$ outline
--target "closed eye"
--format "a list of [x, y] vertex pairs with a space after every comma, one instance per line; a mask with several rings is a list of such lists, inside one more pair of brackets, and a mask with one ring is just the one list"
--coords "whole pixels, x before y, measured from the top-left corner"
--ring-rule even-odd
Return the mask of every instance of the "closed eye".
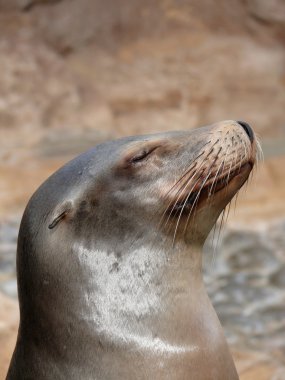
[[139, 152], [130, 159], [130, 162], [135, 164], [135, 163], [143, 161], [146, 157], [150, 155], [157, 147], [158, 146], [156, 146], [149, 149], [143, 149], [143, 150]]
[[130, 161], [133, 163], [135, 163], [141, 161], [148, 156], [149, 152], [146, 150], [144, 150], [140, 152], [139, 153], [132, 157]]

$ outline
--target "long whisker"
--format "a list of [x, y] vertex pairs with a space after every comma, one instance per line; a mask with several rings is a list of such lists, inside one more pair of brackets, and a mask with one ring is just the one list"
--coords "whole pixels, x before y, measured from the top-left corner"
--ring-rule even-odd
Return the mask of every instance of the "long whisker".
[[[209, 198], [212, 194], [212, 193], [213, 188], [215, 192], [215, 186], [217, 182], [216, 182], [220, 171], [223, 166], [224, 166], [225, 160], [226, 159], [225, 157], [219, 166], [213, 181], [209, 191]], [[227, 154], [228, 148], [225, 155], [227, 158]], [[219, 154], [221, 150], [222, 149], [220, 149]]]
[[256, 155], [257, 159], [261, 161], [262, 162], [264, 162], [264, 154], [262, 149], [261, 144], [258, 138], [256, 136], [256, 143], [257, 153]]
[[223, 209], [222, 213], [221, 214], [221, 221], [219, 225], [218, 238], [217, 237], [216, 250], [218, 246], [220, 241], [221, 232], [224, 225], [224, 221], [225, 211], [227, 209]]
[[[194, 166], [192, 166], [188, 167], [188, 168], [175, 183], [168, 191], [164, 196], [165, 197], [167, 197], [171, 191], [175, 188], [191, 170], [196, 166], [198, 158], [200, 158], [205, 152], [206, 151], [202, 151], [190, 162], [190, 166], [191, 165], [194, 163]], [[201, 148], [202, 149], [208, 144], [212, 141], [208, 141], [208, 142], [204, 144]]]
[[208, 198], [210, 198], [210, 201], [209, 206], [213, 205], [212, 204], [212, 198], [213, 200], [212, 194], [215, 193], [216, 186], [218, 182], [218, 176], [220, 176], [220, 173], [223, 173], [225, 163], [227, 155], [227, 150], [226, 153], [226, 157], [224, 158], [219, 166], [213, 181], [211, 185], [210, 189], [208, 193]]
[[236, 212], [237, 202], [239, 195], [240, 190], [239, 189], [235, 196], [234, 210], [234, 214]]
[[[180, 194], [179, 195], [176, 200], [169, 214], [165, 224], [167, 224], [168, 221], [178, 203], [181, 198], [181, 194], [183, 194], [183, 192], [188, 186], [190, 182], [191, 184], [192, 179], [197, 175], [197, 171], [203, 169], [203, 164], [204, 164], [206, 160], [206, 156], [204, 159], [193, 175], [181, 186], [176, 195]], [[197, 181], [195, 183], [190, 191], [194, 188], [197, 182], [200, 177], [198, 177]], [[165, 214], [169, 208], [169, 206], [165, 211]], [[170, 200], [169, 205], [170, 206], [172, 203]], [[202, 175], [203, 171], [200, 174], [200, 176]]]
[[[209, 169], [209, 173], [208, 174], [205, 178], [202, 184], [201, 185], [199, 190], [194, 201], [189, 213], [187, 217], [187, 218], [184, 229], [183, 233], [185, 233], [186, 230], [190, 219], [191, 214], [196, 203], [205, 184], [212, 173], [211, 169], [215, 162], [214, 160], [214, 162]], [[184, 206], [187, 201], [187, 198], [184, 204]]]
[[216, 253], [214, 247], [214, 241], [216, 233], [217, 225], [217, 220], [216, 222], [213, 229], [212, 241], [211, 244], [213, 248], [212, 252], [212, 256], [211, 265], [213, 267], [215, 261], [216, 255]]
[[[169, 219], [173, 212], [177, 204], [181, 198], [181, 195], [185, 189], [189, 185], [190, 181], [194, 178], [198, 171], [200, 171], [203, 167], [203, 165], [206, 160], [212, 152], [213, 150], [214, 145], [218, 142], [218, 140], [211, 146], [210, 151], [204, 158], [200, 165], [196, 170], [194, 174], [188, 179], [185, 182], [176, 192], [175, 196], [179, 195], [176, 200], [176, 201], [171, 210], [165, 223], [165, 225], [168, 223]], [[164, 197], [165, 198], [173, 189], [194, 167], [193, 165], [192, 167], [186, 171], [172, 187], [166, 194]], [[172, 201], [170, 201], [165, 209], [164, 213], [163, 213], [159, 223], [160, 226], [166, 213], [169, 209], [169, 207], [172, 203]], [[196, 160], [204, 153], [204, 151], [198, 155], [194, 160]], [[194, 163], [196, 164], [198, 162], [197, 161]]]
[[[180, 222], [181, 217], [187, 202], [190, 197], [192, 193], [192, 191], [195, 187], [196, 185], [199, 181], [203, 173], [203, 171], [200, 176], [194, 184], [188, 194], [184, 202], [183, 203], [182, 207], [179, 214], [175, 229], [174, 233], [173, 240], [172, 244], [174, 245], [175, 239], [177, 232], [178, 227]], [[196, 198], [195, 199], [196, 201]]]
[[248, 145], [247, 147], [245, 143], [242, 139], [241, 142], [242, 142], [245, 152], [245, 154], [248, 158], [249, 154], [249, 152]]

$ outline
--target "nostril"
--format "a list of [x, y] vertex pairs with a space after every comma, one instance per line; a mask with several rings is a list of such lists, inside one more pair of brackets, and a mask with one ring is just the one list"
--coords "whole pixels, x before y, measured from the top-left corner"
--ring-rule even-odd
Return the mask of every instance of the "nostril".
[[254, 139], [254, 134], [252, 129], [249, 125], [249, 124], [243, 121], [237, 121], [240, 126], [244, 129], [248, 136], [251, 142], [252, 143]]

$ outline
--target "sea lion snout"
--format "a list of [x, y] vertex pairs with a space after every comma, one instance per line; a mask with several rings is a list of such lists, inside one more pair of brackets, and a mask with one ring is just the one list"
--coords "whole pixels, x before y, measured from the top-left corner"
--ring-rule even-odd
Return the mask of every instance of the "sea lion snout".
[[176, 159], [176, 168], [180, 175], [169, 192], [170, 205], [167, 210], [168, 219], [175, 224], [173, 236], [178, 240], [186, 238], [192, 244], [194, 240], [203, 244], [204, 240], [219, 216], [248, 179], [251, 172], [256, 162], [257, 155], [261, 149], [252, 129], [245, 121], [225, 120], [204, 128], [198, 129], [190, 132], [189, 137], [181, 147], [181, 151], [191, 152], [190, 156], [184, 155], [186, 165], [182, 168]]

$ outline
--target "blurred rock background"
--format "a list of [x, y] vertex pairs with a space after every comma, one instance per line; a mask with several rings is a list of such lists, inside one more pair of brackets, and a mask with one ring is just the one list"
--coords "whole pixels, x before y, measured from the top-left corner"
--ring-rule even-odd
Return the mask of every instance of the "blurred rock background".
[[31, 194], [47, 176], [72, 157], [101, 141], [126, 135], [193, 128], [225, 119], [247, 120], [261, 138], [266, 160], [256, 174], [246, 193], [240, 197], [235, 213], [231, 213], [215, 253], [210, 240], [205, 249], [205, 278], [211, 298], [222, 322], [242, 380], [285, 380], [285, 119], [285, 0], [156, 0], [0, 0], [0, 379], [4, 378], [15, 342], [18, 321], [17, 292], [15, 277], [15, 259], [16, 241], [21, 214]]

